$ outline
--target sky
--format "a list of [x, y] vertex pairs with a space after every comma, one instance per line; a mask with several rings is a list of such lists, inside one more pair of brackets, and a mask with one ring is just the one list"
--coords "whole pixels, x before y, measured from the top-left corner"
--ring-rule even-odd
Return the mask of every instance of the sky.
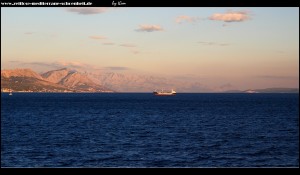
[[153, 7], [145, 8], [137, 7], [133, 8], [81, 7], [77, 8], [69, 7], [21, 8], [1, 7], [1, 69], [13, 68], [13, 62], [28, 64], [55, 64], [91, 65], [95, 67], [112, 67], [118, 69], [132, 69], [145, 71], [164, 76], [190, 76], [197, 77], [209, 84], [224, 84], [228, 83], [239, 89], [256, 88], [281, 87], [299, 88], [299, 8], [294, 7], [288, 8], [278, 7], [260, 8], [200, 7], [191, 7], [187, 8], [179, 7], [173, 8]]

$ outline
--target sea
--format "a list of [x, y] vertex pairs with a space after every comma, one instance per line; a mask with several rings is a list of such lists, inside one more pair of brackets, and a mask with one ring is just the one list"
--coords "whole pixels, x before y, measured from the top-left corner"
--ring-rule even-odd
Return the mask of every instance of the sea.
[[106, 167], [144, 167], [148, 168], [159, 167], [280, 167], [299, 167], [299, 94], [287, 94], [257, 93], [253, 94], [241, 93], [179, 93], [174, 96], [155, 96], [151, 93], [14, 93], [10, 95], [1, 92], [1, 167], [85, 167], [89, 168]]

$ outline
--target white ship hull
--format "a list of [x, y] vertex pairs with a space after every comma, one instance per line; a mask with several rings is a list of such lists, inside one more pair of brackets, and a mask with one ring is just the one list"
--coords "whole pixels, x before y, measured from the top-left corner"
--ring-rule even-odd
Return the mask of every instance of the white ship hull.
[[176, 91], [172, 90], [171, 92], [157, 91], [154, 91], [153, 94], [159, 96], [165, 96], [176, 95]]

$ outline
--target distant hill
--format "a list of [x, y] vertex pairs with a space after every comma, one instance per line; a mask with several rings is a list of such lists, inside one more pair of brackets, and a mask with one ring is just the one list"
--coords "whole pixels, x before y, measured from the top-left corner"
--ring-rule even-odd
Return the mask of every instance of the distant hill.
[[242, 91], [240, 90], [233, 90], [225, 91], [225, 93], [299, 93], [299, 89], [297, 88], [267, 88], [263, 89], [250, 89]]
[[20, 91], [31, 92], [114, 92], [110, 89], [93, 82], [89, 78], [84, 75], [77, 72], [66, 69], [56, 70], [45, 73], [41, 75], [35, 72], [30, 69], [17, 69], [13, 70], [1, 70], [1, 91], [17, 91], [22, 92]]
[[299, 89], [295, 88], [267, 88], [265, 89], [254, 89], [253, 91], [260, 93], [299, 93]]

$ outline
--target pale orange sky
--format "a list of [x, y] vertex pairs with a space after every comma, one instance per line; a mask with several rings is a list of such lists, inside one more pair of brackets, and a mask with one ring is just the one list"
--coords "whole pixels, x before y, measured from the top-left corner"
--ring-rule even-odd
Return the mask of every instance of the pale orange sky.
[[76, 62], [97, 67], [122, 67], [149, 72], [160, 75], [184, 76], [189, 75], [195, 76], [210, 85], [220, 85], [229, 83], [240, 89], [247, 88], [290, 87], [299, 87], [299, 8], [202, 8], [91, 8], [87, 9], [79, 8], [1, 8], [1, 69], [13, 67], [12, 61], [17, 61], [30, 64], [31, 63]]

